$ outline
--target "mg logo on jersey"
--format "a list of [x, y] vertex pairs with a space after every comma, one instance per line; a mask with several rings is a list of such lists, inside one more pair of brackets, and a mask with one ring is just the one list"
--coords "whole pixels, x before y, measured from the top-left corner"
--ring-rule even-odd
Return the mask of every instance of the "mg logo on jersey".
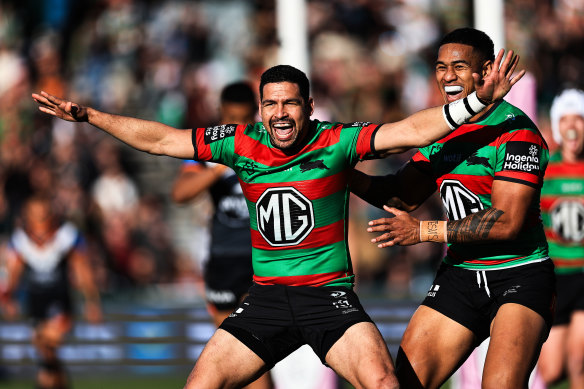
[[272, 246], [285, 246], [296, 245], [304, 240], [314, 227], [314, 215], [312, 203], [301, 193], [296, 189], [292, 187], [281, 187], [279, 188], [269, 188], [261, 195], [257, 202], [256, 211], [258, 229], [266, 241]]
[[564, 200], [556, 204], [551, 211], [551, 220], [552, 228], [556, 234], [566, 241], [575, 242], [580, 242], [584, 240], [584, 204], [576, 200]]
[[448, 214], [450, 220], [459, 220], [469, 215], [483, 210], [483, 205], [478, 197], [461, 183], [459, 180], [446, 180], [442, 181], [440, 188], [440, 195]]

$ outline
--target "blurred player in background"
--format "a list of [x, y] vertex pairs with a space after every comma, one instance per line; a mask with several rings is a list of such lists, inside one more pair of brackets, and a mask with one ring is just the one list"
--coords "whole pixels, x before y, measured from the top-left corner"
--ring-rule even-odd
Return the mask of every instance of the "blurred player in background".
[[[210, 258], [203, 265], [207, 308], [217, 328], [237, 306], [252, 284], [253, 272], [251, 254], [251, 239], [249, 227], [249, 213], [242, 190], [235, 172], [227, 166], [210, 162], [199, 162], [187, 160], [182, 163], [180, 172], [172, 187], [172, 196], [174, 201], [181, 204], [188, 202], [206, 190], [210, 193], [215, 210], [212, 220], [211, 228]], [[225, 86], [220, 95], [220, 116], [219, 125], [234, 124], [246, 125], [254, 122], [257, 110], [257, 100], [251, 87], [246, 82], [237, 82]], [[271, 388], [269, 372], [248, 386], [248, 388]]]
[[584, 388], [584, 90], [569, 89], [564, 91], [554, 99], [550, 114], [553, 138], [560, 146], [559, 150], [551, 156], [542, 190], [541, 203], [542, 214], [551, 257], [556, 266], [557, 288], [557, 309], [555, 319], [549, 337], [543, 346], [539, 362], [539, 369], [546, 383], [553, 384], [567, 375], [571, 389]]
[[75, 285], [85, 297], [85, 316], [88, 321], [95, 323], [101, 321], [102, 316], [99, 293], [93, 279], [85, 249], [84, 240], [75, 226], [70, 222], [61, 223], [53, 212], [50, 199], [40, 196], [34, 196], [25, 202], [22, 212], [22, 227], [15, 230], [10, 239], [8, 250], [7, 265], [8, 278], [6, 288], [2, 292], [4, 315], [13, 319], [17, 314], [17, 302], [12, 298], [23, 279], [26, 283], [27, 305], [26, 313], [33, 323], [33, 343], [38, 353], [39, 361], [39, 369], [37, 377], [37, 387], [43, 389], [63, 389], [69, 387], [67, 376], [61, 361], [58, 356], [58, 349], [73, 324], [73, 305], [72, 286]]
[[[372, 240], [381, 247], [416, 244], [425, 241], [448, 243], [448, 251], [424, 300], [411, 319], [404, 334], [396, 359], [397, 377], [404, 388], [438, 388], [450, 377], [476, 347], [491, 336], [481, 383], [483, 388], [525, 388], [551, 324], [555, 287], [553, 264], [549, 259], [543, 227], [539, 218], [539, 194], [548, 158], [547, 145], [534, 123], [519, 109], [505, 101], [497, 101], [477, 111], [471, 120], [437, 142], [420, 149], [405, 166], [393, 175], [371, 178], [357, 172], [352, 190], [364, 199], [393, 213], [395, 217], [371, 221], [368, 231], [384, 233]], [[447, 34], [440, 43], [435, 69], [437, 84], [446, 103], [461, 102], [476, 88], [472, 74], [477, 73], [484, 77], [493, 71], [494, 49], [492, 40], [483, 31], [462, 27]], [[406, 213], [413, 211], [438, 189], [448, 215], [448, 221], [420, 221]]]

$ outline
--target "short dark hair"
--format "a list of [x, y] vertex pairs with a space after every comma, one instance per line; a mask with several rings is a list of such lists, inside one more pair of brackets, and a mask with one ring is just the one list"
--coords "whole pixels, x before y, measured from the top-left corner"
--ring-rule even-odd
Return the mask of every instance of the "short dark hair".
[[294, 83], [298, 85], [301, 97], [308, 103], [310, 86], [309, 81], [305, 73], [295, 67], [288, 65], [277, 65], [268, 69], [262, 74], [259, 87], [260, 99], [261, 101], [263, 98], [263, 89], [265, 85], [269, 83], [288, 82]]
[[467, 27], [454, 30], [444, 36], [439, 44], [440, 47], [446, 44], [453, 43], [462, 44], [470, 46], [478, 52], [480, 56], [480, 58], [483, 62], [489, 60], [494, 61], [495, 57], [494, 52], [494, 44], [490, 37], [482, 31], [468, 27]]
[[227, 85], [223, 88], [221, 92], [220, 99], [221, 103], [248, 103], [254, 106], [257, 104], [256, 99], [255, 93], [251, 87], [248, 83], [243, 81], [239, 81]]

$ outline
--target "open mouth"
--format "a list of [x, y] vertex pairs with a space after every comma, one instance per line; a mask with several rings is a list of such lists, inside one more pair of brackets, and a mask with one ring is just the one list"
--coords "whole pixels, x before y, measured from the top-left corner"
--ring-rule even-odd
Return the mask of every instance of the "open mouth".
[[453, 101], [458, 99], [462, 97], [462, 95], [461, 95], [464, 90], [462, 86], [454, 85], [446, 85], [448, 86], [444, 86], [444, 90], [447, 96], [449, 101]]
[[294, 127], [293, 123], [289, 122], [276, 122], [271, 125], [273, 133], [276, 138], [281, 141], [286, 141], [291, 139], [294, 133]]

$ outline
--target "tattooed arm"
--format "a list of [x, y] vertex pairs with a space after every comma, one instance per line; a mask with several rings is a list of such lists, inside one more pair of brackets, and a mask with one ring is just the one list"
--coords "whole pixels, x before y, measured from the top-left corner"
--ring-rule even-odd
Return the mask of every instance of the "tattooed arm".
[[539, 190], [523, 184], [499, 180], [495, 180], [492, 187], [492, 207], [478, 212], [456, 221], [419, 221], [399, 209], [383, 206], [387, 211], [393, 213], [396, 217], [379, 219], [370, 222], [368, 232], [382, 232], [383, 234], [371, 240], [380, 247], [386, 247], [396, 245], [411, 245], [424, 241], [445, 242], [446, 236], [449, 243], [466, 243], [470, 244], [478, 242], [513, 240], [521, 230], [528, 214], [529, 207], [535, 199]]

